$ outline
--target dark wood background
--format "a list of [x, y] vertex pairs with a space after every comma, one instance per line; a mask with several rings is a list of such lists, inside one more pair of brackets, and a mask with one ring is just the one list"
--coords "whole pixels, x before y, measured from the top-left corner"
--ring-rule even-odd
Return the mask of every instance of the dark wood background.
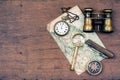
[[[120, 80], [120, 19], [120, 0], [0, 0], [0, 80]], [[96, 76], [91, 76], [86, 72], [80, 75], [78, 75], [74, 72], [70, 71], [70, 65], [65, 57], [62, 53], [61, 51], [46, 29], [48, 23], [60, 15], [61, 15], [61, 11], [60, 8], [63, 7], [76, 6], [74, 5], [78, 5], [82, 10], [86, 7], [90, 7], [94, 8], [94, 10], [98, 11], [103, 9], [105, 8], [109, 8], [113, 9], [113, 21], [114, 33], [110, 34], [106, 34], [98, 33], [98, 35], [108, 49], [114, 52], [116, 56], [114, 59], [106, 59], [102, 61], [103, 65], [103, 71], [100, 75]]]

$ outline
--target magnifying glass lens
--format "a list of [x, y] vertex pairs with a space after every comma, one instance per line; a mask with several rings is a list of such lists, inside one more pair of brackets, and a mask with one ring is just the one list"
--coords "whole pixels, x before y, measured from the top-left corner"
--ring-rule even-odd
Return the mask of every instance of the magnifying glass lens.
[[74, 36], [73, 39], [73, 43], [77, 46], [83, 45], [85, 42], [85, 40], [83, 36], [79, 34], [78, 34]]

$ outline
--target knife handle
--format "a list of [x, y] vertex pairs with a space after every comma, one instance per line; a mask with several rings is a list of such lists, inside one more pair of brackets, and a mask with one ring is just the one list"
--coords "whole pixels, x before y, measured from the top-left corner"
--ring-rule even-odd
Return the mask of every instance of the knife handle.
[[98, 44], [89, 39], [85, 42], [85, 43], [92, 47], [101, 52], [109, 58], [113, 58], [115, 56], [114, 53], [107, 49], [106, 49]]

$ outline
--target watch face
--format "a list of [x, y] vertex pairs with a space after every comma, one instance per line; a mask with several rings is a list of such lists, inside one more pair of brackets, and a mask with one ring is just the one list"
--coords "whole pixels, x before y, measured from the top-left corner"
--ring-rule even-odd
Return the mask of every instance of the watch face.
[[69, 31], [69, 27], [67, 23], [63, 21], [60, 21], [56, 23], [54, 27], [54, 30], [57, 35], [62, 36], [66, 35]]

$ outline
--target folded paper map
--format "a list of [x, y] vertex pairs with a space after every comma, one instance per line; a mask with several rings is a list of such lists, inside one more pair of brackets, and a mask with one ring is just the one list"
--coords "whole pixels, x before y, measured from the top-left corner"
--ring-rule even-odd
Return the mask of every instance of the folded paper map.
[[[64, 36], [60, 36], [56, 35], [56, 33], [54, 31], [54, 27], [55, 23], [62, 20], [62, 17], [66, 16], [68, 14], [64, 13], [62, 15], [55, 19], [47, 25], [47, 30], [48, 30], [50, 34], [58, 45], [59, 47], [62, 51], [66, 58], [69, 62], [71, 64], [72, 59], [75, 48], [75, 47], [72, 42], [72, 39], [73, 35], [77, 34], [75, 33], [80, 33], [85, 35], [86, 40], [89, 39], [93, 40], [94, 41], [103, 47], [105, 47], [100, 39], [95, 32], [91, 33], [86, 33], [81, 30], [83, 30], [84, 20], [84, 16], [82, 12], [78, 6], [74, 6], [76, 7], [71, 8], [69, 11], [78, 15], [79, 16], [79, 20], [77, 20], [72, 23], [71, 24], [68, 20], [67, 23], [69, 24], [70, 28], [70, 29], [69, 33]], [[91, 47], [90, 47], [86, 44], [83, 45], [85, 46], [79, 47], [77, 58], [75, 67], [75, 71], [78, 75], [86, 71], [86, 67], [88, 63], [89, 62], [93, 60], [97, 60], [100, 61], [104, 59], [106, 57], [103, 54], [96, 50]]]

